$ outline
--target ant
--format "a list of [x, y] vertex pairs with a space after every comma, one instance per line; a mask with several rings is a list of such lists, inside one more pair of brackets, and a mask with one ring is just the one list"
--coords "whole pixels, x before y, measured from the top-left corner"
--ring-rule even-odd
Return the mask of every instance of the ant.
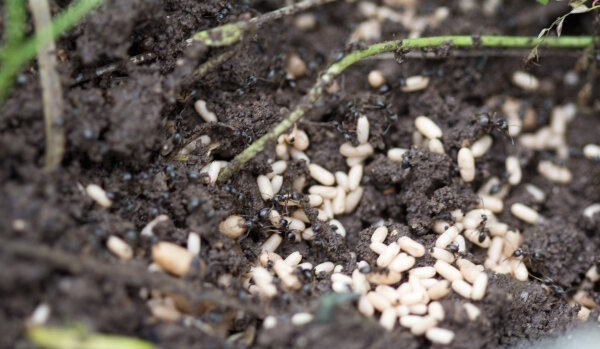
[[[477, 228], [475, 229], [479, 231], [478, 238], [479, 243], [483, 243], [487, 238], [491, 238], [489, 231], [486, 227], [486, 226], [488, 219], [488, 215], [484, 213], [481, 213], [481, 220]], [[480, 197], [481, 205], [485, 211], [485, 204], [484, 206], [483, 201]]]
[[531, 259], [537, 261], [542, 261], [546, 258], [545, 257], [542, 253], [538, 251], [534, 251], [534, 252], [524, 250], [520, 248], [516, 248], [518, 249], [515, 249], [512, 256], [517, 258], [522, 256], [525, 258]]
[[478, 122], [481, 127], [485, 133], [492, 133], [495, 129], [502, 133], [508, 133], [508, 123], [505, 117], [498, 119], [495, 118], [496, 114], [494, 111], [491, 116], [486, 113], [480, 114], [478, 118]]
[[545, 276], [541, 278], [529, 273], [529, 276], [541, 282], [545, 285], [549, 287], [556, 294], [561, 297], [566, 298], [568, 297], [568, 294], [566, 290], [555, 282], [552, 278]]
[[490, 115], [487, 113], [483, 113], [478, 116], [478, 123], [485, 134], [490, 134], [495, 130], [501, 134], [510, 138], [513, 145], [514, 145], [514, 139], [509, 134], [509, 125], [507, 120], [504, 116], [498, 119], [497, 120], [495, 111]]
[[481, 214], [481, 221], [477, 229], [479, 230], [478, 241], [482, 244], [490, 235], [489, 231], [486, 229], [486, 225], [488, 218], [486, 214]]
[[457, 256], [463, 258], [471, 257], [472, 255], [471, 253], [463, 251], [460, 251], [460, 249], [459, 245], [453, 242], [446, 247], [446, 250], [452, 253], [455, 257]]

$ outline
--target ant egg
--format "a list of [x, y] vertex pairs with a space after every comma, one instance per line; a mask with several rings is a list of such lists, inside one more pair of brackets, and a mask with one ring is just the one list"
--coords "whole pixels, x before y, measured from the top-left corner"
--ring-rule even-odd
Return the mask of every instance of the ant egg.
[[224, 235], [232, 239], [235, 239], [239, 237], [244, 234], [246, 230], [245, 219], [238, 215], [231, 215], [219, 224], [219, 231]]
[[258, 183], [259, 192], [263, 200], [266, 201], [273, 199], [274, 195], [274, 192], [273, 187], [270, 180], [269, 180], [267, 176], [263, 175], [259, 175], [257, 178], [257, 185]]
[[383, 268], [387, 267], [393, 260], [398, 254], [400, 251], [400, 246], [396, 242], [389, 244], [382, 252], [379, 256], [377, 260], [377, 266]]
[[299, 30], [307, 32], [315, 29], [317, 25], [317, 20], [314, 14], [310, 13], [306, 13], [304, 14], [300, 14], [295, 18], [294, 22], [294, 26]]
[[454, 255], [450, 252], [449, 251], [442, 248], [434, 247], [430, 250], [430, 255], [434, 258], [438, 260], [441, 260], [448, 263], [453, 263], [455, 259]]
[[201, 116], [204, 121], [208, 123], [213, 122], [218, 122], [218, 120], [216, 114], [208, 110], [206, 102], [203, 100], [198, 100], [194, 103], [194, 107], [197, 113]]
[[189, 271], [194, 256], [186, 249], [178, 245], [168, 242], [160, 242], [152, 246], [152, 257], [154, 262], [164, 270], [172, 274], [179, 276], [184, 276]]
[[521, 71], [514, 71], [512, 78], [512, 82], [518, 87], [524, 90], [529, 91], [534, 91], [538, 89], [540, 85], [539, 80], [534, 76], [528, 73]]
[[307, 67], [303, 60], [299, 56], [299, 55], [295, 53], [291, 53], [287, 58], [286, 67], [286, 71], [289, 77], [293, 79], [298, 79], [305, 75], [307, 70]]
[[443, 321], [445, 314], [442, 304], [439, 302], [435, 301], [428, 304], [428, 313], [434, 318], [438, 321]]
[[376, 89], [382, 86], [385, 82], [385, 78], [380, 70], [373, 70], [369, 72], [368, 77], [368, 82], [371, 87]]
[[394, 162], [401, 163], [403, 159], [403, 154], [409, 150], [402, 148], [392, 148], [388, 150], [387, 155], [388, 159]]
[[334, 174], [337, 185], [342, 187], [346, 190], [350, 190], [348, 188], [348, 174], [345, 174], [347, 173], [340, 171], [338, 171]]
[[335, 266], [332, 262], [327, 261], [327, 262], [322, 263], [315, 266], [314, 269], [315, 274], [318, 275], [324, 273], [328, 273], [332, 272]]
[[466, 303], [462, 306], [465, 310], [470, 321], [475, 321], [480, 314], [481, 314], [481, 310], [476, 306], [471, 303]]
[[95, 184], [90, 184], [88, 185], [87, 185], [85, 190], [89, 197], [93, 199], [97, 204], [105, 208], [108, 208], [112, 206], [112, 202], [109, 198], [105, 190], [103, 189], [99, 186]]
[[600, 212], [600, 203], [596, 203], [586, 207], [583, 211], [583, 215], [588, 218], [591, 219], [592, 219], [595, 214], [599, 212]]
[[521, 180], [522, 176], [521, 166], [517, 157], [513, 156], [508, 156], [505, 161], [505, 165], [506, 171], [509, 175], [508, 181], [511, 185], [515, 186], [519, 184]]
[[459, 233], [458, 229], [454, 226], [451, 226], [443, 232], [438, 238], [435, 243], [435, 247], [441, 248], [445, 248], [457, 237]]
[[587, 144], [583, 149], [583, 153], [585, 157], [591, 160], [600, 160], [600, 146], [595, 144]]
[[550, 161], [543, 160], [538, 163], [537, 169], [540, 174], [549, 180], [556, 183], [563, 184], [569, 183], [572, 179], [572, 175], [569, 169], [565, 167], [561, 167], [556, 165]]
[[451, 282], [462, 279], [462, 275], [460, 271], [456, 268], [449, 264], [449, 263], [442, 260], [437, 260], [434, 266], [437, 273], [445, 279]]
[[201, 245], [201, 240], [199, 234], [194, 232], [190, 232], [188, 236], [187, 243], [187, 248], [189, 252], [196, 256], [200, 255]]
[[375, 312], [375, 310], [370, 302], [366, 296], [361, 296], [358, 303], [358, 309], [360, 313], [369, 318], [373, 316]]
[[372, 155], [374, 151], [373, 147], [368, 143], [361, 144], [356, 147], [352, 146], [351, 142], [346, 142], [341, 145], [339, 149], [340, 153], [344, 156], [350, 158], [358, 157], [358, 158], [362, 157], [366, 157]]
[[475, 163], [473, 155], [469, 148], [461, 148], [458, 153], [458, 157], [457, 160], [461, 177], [465, 182], [470, 182], [474, 180], [475, 176]]
[[443, 134], [441, 129], [434, 121], [429, 118], [425, 116], [420, 116], [415, 119], [415, 125], [418, 131], [422, 134], [429, 139], [441, 138]]
[[353, 166], [352, 166], [349, 172], [348, 177], [348, 191], [352, 191], [358, 188], [362, 179], [363, 175], [364, 166], [361, 164]]
[[114, 254], [122, 260], [130, 260], [133, 256], [133, 249], [123, 240], [115, 235], [111, 235], [108, 239], [106, 243], [107, 248]]
[[316, 164], [310, 164], [308, 167], [310, 176], [317, 181], [322, 184], [328, 186], [332, 186], [335, 182], [335, 176], [330, 172], [324, 168]]
[[405, 85], [401, 87], [402, 92], [412, 92], [419, 91], [424, 89], [428, 87], [429, 82], [429, 78], [424, 76], [410, 76], [412, 77], [408, 77], [405, 81]]
[[295, 140], [293, 144], [293, 147], [297, 150], [302, 151], [306, 150], [309, 146], [310, 142], [308, 136], [305, 132], [305, 131], [297, 129], [296, 131], [295, 129]]
[[338, 186], [337, 189], [337, 193], [336, 197], [332, 200], [332, 210], [334, 215], [339, 215], [343, 214], [346, 210], [346, 192], [343, 188]]
[[429, 140], [428, 147], [429, 151], [434, 153], [441, 154], [445, 154], [445, 152], [444, 147], [442, 143], [438, 138], [434, 138], [434, 139]]
[[455, 335], [453, 331], [436, 327], [434, 327], [426, 331], [426, 338], [430, 340], [433, 343], [445, 345], [450, 344], [453, 340]]
[[471, 148], [470, 148], [474, 158], [478, 158], [481, 157], [487, 153], [487, 152], [491, 147], [493, 143], [493, 139], [492, 137], [488, 135], [484, 135], [479, 139], [472, 144]]
[[416, 259], [412, 256], [409, 255], [405, 253], [399, 253], [390, 264], [389, 267], [390, 270], [400, 273], [406, 271], [410, 269], [415, 265]]
[[398, 241], [399, 244], [402, 250], [406, 251], [409, 254], [415, 257], [420, 257], [424, 256], [425, 252], [425, 247], [421, 244], [406, 236], [402, 236]]
[[485, 294], [486, 288], [487, 288], [488, 278], [487, 274], [481, 272], [475, 279], [473, 283], [473, 287], [472, 294], [471, 298], [477, 301], [482, 300]]
[[440, 280], [435, 284], [428, 289], [427, 292], [428, 297], [432, 300], [438, 300], [446, 296], [450, 291], [450, 285], [449, 281], [444, 279], [445, 280]]
[[348, 214], [353, 212], [359, 204], [364, 192], [364, 188], [362, 187], [358, 187], [357, 189], [351, 192], [346, 195], [345, 209], [344, 213]]
[[336, 231], [335, 232], [343, 237], [347, 236], [346, 235], [346, 231], [342, 224], [338, 220], [332, 219], [327, 223], [336, 227], [338, 228], [334, 230]]
[[458, 280], [454, 280], [451, 284], [452, 289], [458, 294], [464, 298], [469, 299], [471, 298], [472, 292], [472, 286], [470, 285], [465, 281], [461, 279], [456, 279]]

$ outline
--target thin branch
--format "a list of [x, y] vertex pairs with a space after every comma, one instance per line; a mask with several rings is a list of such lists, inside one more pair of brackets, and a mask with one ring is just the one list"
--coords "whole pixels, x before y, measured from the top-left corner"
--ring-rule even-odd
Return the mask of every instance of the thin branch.
[[282, 18], [285, 16], [292, 15], [309, 9], [315, 7], [328, 3], [332, 2], [337, 0], [306, 0], [301, 2], [284, 7], [279, 9], [262, 15], [251, 19], [250, 22], [254, 24], [259, 28], [264, 24], [274, 20]]
[[190, 44], [194, 41], [201, 42], [208, 46], [216, 47], [227, 46], [234, 44], [242, 40], [247, 33], [252, 29], [257, 29], [266, 23], [283, 17], [288, 15], [292, 15], [302, 11], [328, 3], [337, 0], [304, 0], [304, 1], [281, 8], [276, 10], [253, 18], [247, 21], [242, 21], [226, 24], [199, 32], [193, 35], [194, 36], [186, 41]]
[[439, 36], [435, 37], [408, 39], [401, 41], [389, 41], [374, 44], [364, 49], [350, 53], [332, 65], [324, 72], [295, 109], [283, 120], [267, 133], [257, 140], [235, 157], [229, 166], [222, 171], [219, 177], [219, 183], [227, 182], [231, 175], [241, 169], [247, 162], [264, 149], [267, 142], [274, 141], [281, 134], [297, 123], [322, 95], [327, 86], [332, 83], [335, 77], [352, 65], [366, 58], [384, 53], [395, 52], [402, 50], [429, 48], [435, 48], [448, 44], [458, 48], [529, 48], [539, 45], [545, 47], [574, 49], [587, 47], [593, 44], [594, 40], [592, 36], [550, 38], [540, 39], [533, 37], [494, 36], [482, 36], [478, 37], [466, 36]]
[[235, 48], [230, 48], [225, 51], [213, 57], [198, 67], [190, 78], [191, 81], [193, 81], [201, 79], [209, 73], [215, 70], [225, 62], [235, 55], [236, 51]]
[[62, 92], [59, 75], [56, 70], [55, 44], [50, 30], [46, 30], [51, 24], [51, 16], [47, 0], [28, 0], [33, 17], [36, 33], [39, 39], [37, 51], [41, 85], [42, 89], [44, 112], [46, 145], [45, 154], [45, 164], [46, 170], [51, 170], [57, 167], [62, 160], [65, 142], [65, 133], [63, 127], [63, 114], [64, 110]]
[[[35, 36], [27, 40], [20, 46], [9, 52], [3, 52], [2, 70], [0, 68], [0, 106], [8, 95], [13, 84], [13, 79], [20, 69], [35, 57], [38, 45], [46, 43], [45, 39], [39, 38], [37, 34]], [[55, 39], [76, 25], [79, 21], [93, 10], [102, 4], [105, 0], [79, 0], [72, 4], [64, 11], [57, 16], [52, 23], [51, 30], [51, 38]]]
[[[272, 11], [250, 19], [251, 20], [230, 23], [196, 33], [193, 37], [187, 40], [188, 44], [197, 41], [209, 46], [215, 47], [228, 46], [235, 44], [242, 40], [250, 31], [260, 28], [266, 23], [279, 19], [285, 16], [291, 15], [337, 0], [307, 0]], [[215, 70], [225, 62], [234, 56], [235, 52], [235, 48], [231, 48], [210, 59], [197, 68], [193, 75], [183, 83], [187, 84], [200, 79]]]
[[[123, 66], [125, 62], [117, 62], [96, 68], [94, 71], [86, 73], [80, 75], [75, 78], [74, 84], [77, 84], [88, 81], [106, 74], [116, 71], [119, 67]], [[156, 55], [151, 52], [145, 52], [147, 53], [142, 53], [129, 58], [128, 61], [133, 64], [138, 65], [150, 62], [156, 59]]]

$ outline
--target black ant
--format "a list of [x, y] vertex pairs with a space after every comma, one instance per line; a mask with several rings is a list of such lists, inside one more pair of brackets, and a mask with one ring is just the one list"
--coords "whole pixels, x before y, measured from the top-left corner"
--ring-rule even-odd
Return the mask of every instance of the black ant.
[[524, 250], [520, 248], [518, 248], [514, 250], [513, 255], [515, 257], [519, 257], [523, 256], [528, 258], [533, 257], [533, 259], [539, 261], [544, 260], [545, 257], [544, 257], [542, 253], [538, 251], [534, 251], [534, 252]]
[[504, 116], [498, 119], [497, 120], [495, 111], [491, 115], [491, 116], [487, 113], [483, 113], [478, 116], [478, 123], [485, 134], [491, 134], [495, 130], [501, 134], [507, 136], [511, 139], [512, 144], [514, 145], [514, 140], [509, 134], [509, 125], [507, 120]]
[[472, 254], [468, 252], [460, 251], [460, 249], [459, 245], [455, 243], [450, 243], [446, 248], [446, 250], [452, 253], [455, 257], [457, 256], [463, 258], [471, 257], [473, 255]]
[[502, 118], [498, 119], [495, 118], [496, 114], [494, 111], [491, 116], [486, 113], [480, 114], [478, 117], [478, 122], [481, 127], [485, 133], [491, 133], [496, 130], [502, 133], [508, 133], [508, 123], [506, 118]]
[[549, 287], [556, 294], [561, 297], [566, 298], [568, 297], [568, 293], [566, 292], [564, 288], [557, 284], [552, 278], [545, 276], [541, 278], [529, 273], [529, 276], [541, 282], [545, 285]]

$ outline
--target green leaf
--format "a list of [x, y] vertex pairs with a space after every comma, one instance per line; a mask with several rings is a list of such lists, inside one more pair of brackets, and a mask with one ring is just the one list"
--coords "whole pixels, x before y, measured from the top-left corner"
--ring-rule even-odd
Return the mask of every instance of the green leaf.
[[536, 0], [537, 2], [541, 4], [546, 5], [548, 4], [549, 0]]

